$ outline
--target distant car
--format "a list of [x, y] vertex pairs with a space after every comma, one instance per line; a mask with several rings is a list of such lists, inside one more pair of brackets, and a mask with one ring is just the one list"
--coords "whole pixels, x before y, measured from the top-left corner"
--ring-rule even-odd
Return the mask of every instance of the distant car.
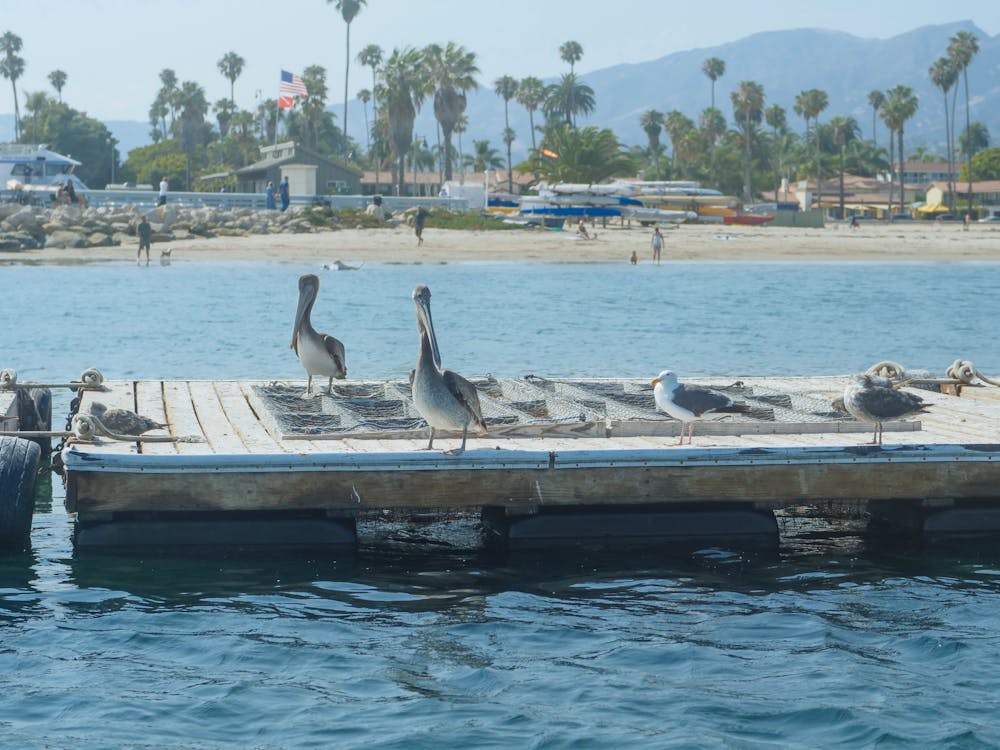
[[908, 214], [896, 214], [891, 216], [891, 221], [895, 222], [898, 221], [912, 221], [914, 220], [912, 216]]
[[993, 216], [988, 216], [978, 220], [978, 223], [989, 223], [1000, 222], [1000, 215], [991, 215]]
[[938, 216], [937, 215], [936, 219], [942, 221], [953, 221], [957, 218], [952, 214], [942, 214]]

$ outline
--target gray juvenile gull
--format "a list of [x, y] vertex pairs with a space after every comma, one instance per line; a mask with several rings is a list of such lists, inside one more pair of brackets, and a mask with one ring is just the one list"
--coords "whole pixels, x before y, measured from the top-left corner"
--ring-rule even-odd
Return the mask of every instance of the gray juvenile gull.
[[343, 344], [337, 339], [329, 335], [317, 332], [311, 324], [311, 310], [318, 294], [319, 284], [319, 277], [313, 274], [305, 274], [299, 278], [299, 297], [294, 326], [291, 346], [295, 351], [308, 375], [306, 395], [312, 393], [311, 383], [314, 376], [328, 376], [328, 392], [332, 393], [332, 378], [342, 379], [346, 377], [345, 350]]
[[429, 426], [428, 450], [432, 449], [435, 429], [455, 430], [462, 429], [462, 447], [449, 453], [460, 454], [465, 450], [467, 435], [470, 425], [485, 433], [487, 426], [482, 415], [476, 387], [460, 375], [449, 370], [440, 370], [440, 356], [433, 325], [430, 307], [430, 290], [424, 285], [417, 285], [412, 295], [415, 304], [420, 346], [418, 357], [412, 380], [412, 395], [414, 407], [427, 422]]
[[676, 374], [669, 370], [664, 370], [650, 382], [654, 387], [654, 399], [659, 409], [682, 422], [680, 438], [678, 445], [683, 445], [685, 428], [688, 427], [688, 444], [691, 444], [695, 421], [714, 418], [717, 414], [732, 413], [748, 413], [751, 409], [749, 405], [735, 402], [727, 395], [701, 386], [687, 385], [678, 382]]
[[845, 389], [843, 399], [847, 412], [856, 419], [874, 424], [873, 440], [869, 444], [882, 445], [883, 423], [925, 411], [927, 406], [919, 396], [905, 391], [894, 389], [888, 379], [866, 374], [862, 374], [853, 377]]
[[91, 415], [97, 418], [106, 430], [111, 433], [121, 435], [140, 435], [148, 431], [167, 426], [149, 418], [127, 410], [116, 408], [108, 409], [106, 405], [100, 402], [92, 401], [89, 408]]

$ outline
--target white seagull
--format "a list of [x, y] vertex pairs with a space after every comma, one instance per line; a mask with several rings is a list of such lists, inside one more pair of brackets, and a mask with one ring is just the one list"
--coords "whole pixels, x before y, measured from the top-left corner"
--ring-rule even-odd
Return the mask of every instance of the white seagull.
[[717, 414], [732, 413], [746, 413], [750, 411], [750, 406], [744, 403], [736, 403], [727, 395], [701, 386], [687, 385], [678, 382], [676, 374], [669, 370], [664, 370], [650, 382], [654, 387], [654, 397], [657, 407], [662, 411], [682, 422], [680, 439], [677, 445], [683, 445], [685, 428], [688, 427], [688, 444], [691, 444], [695, 421], [714, 418]]
[[891, 381], [886, 378], [865, 374], [855, 375], [845, 388], [843, 402], [847, 412], [856, 419], [874, 424], [873, 440], [867, 444], [882, 445], [883, 422], [926, 411], [927, 406], [919, 396], [893, 387]]

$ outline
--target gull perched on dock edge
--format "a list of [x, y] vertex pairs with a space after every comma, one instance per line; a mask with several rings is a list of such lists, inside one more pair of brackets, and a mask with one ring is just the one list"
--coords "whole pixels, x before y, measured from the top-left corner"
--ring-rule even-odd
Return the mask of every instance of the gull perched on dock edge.
[[457, 455], [465, 451], [467, 435], [470, 426], [477, 428], [484, 433], [487, 429], [475, 386], [460, 375], [450, 370], [440, 370], [440, 356], [431, 315], [429, 287], [418, 285], [412, 295], [415, 304], [420, 346], [417, 362], [412, 381], [412, 395], [414, 407], [427, 422], [429, 427], [428, 451], [432, 449], [435, 429], [450, 430], [462, 430], [461, 448], [446, 453]]
[[120, 435], [140, 435], [148, 431], [168, 426], [131, 411], [117, 408], [108, 409], [106, 405], [97, 401], [92, 401], [89, 406], [90, 414], [97, 419], [108, 432]]
[[729, 396], [701, 386], [687, 385], [678, 382], [676, 374], [669, 370], [664, 370], [650, 382], [654, 387], [654, 397], [657, 408], [682, 422], [680, 439], [677, 445], [683, 445], [685, 428], [688, 428], [688, 444], [691, 444], [695, 422], [713, 418], [717, 415], [727, 413], [746, 413], [750, 411], [750, 406], [742, 403], [735, 403]]
[[319, 277], [314, 274], [305, 274], [299, 278], [299, 297], [291, 344], [308, 375], [308, 382], [305, 396], [312, 393], [312, 380], [314, 376], [328, 376], [328, 392], [332, 393], [332, 378], [343, 379], [347, 376], [344, 345], [337, 339], [327, 334], [316, 332], [311, 323], [311, 312], [319, 291]]
[[845, 388], [843, 400], [847, 412], [856, 419], [874, 424], [873, 438], [869, 445], [882, 445], [883, 422], [926, 411], [927, 406], [919, 396], [894, 388], [891, 381], [886, 378], [865, 374], [855, 375]]

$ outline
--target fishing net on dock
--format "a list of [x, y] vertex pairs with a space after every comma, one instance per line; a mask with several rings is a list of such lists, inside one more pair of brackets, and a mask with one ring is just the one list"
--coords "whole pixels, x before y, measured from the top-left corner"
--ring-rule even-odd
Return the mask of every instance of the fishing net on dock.
[[[675, 421], [656, 409], [652, 385], [643, 380], [579, 379], [552, 379], [529, 375], [522, 378], [469, 378], [477, 389], [483, 415], [491, 433], [530, 434], [557, 432], [569, 435], [610, 436], [627, 424], [631, 434], [641, 434], [643, 423], [652, 427]], [[412, 436], [428, 427], [413, 405], [410, 384], [403, 380], [385, 381], [356, 381], [335, 383], [330, 394], [324, 387], [308, 398], [303, 384], [274, 383], [254, 386], [254, 392], [274, 431], [283, 436], [390, 437]], [[834, 409], [828, 395], [786, 389], [781, 391], [738, 382], [710, 386], [751, 407], [749, 413], [726, 415], [725, 421], [748, 422], [830, 422], [851, 420], [847, 415]]]

